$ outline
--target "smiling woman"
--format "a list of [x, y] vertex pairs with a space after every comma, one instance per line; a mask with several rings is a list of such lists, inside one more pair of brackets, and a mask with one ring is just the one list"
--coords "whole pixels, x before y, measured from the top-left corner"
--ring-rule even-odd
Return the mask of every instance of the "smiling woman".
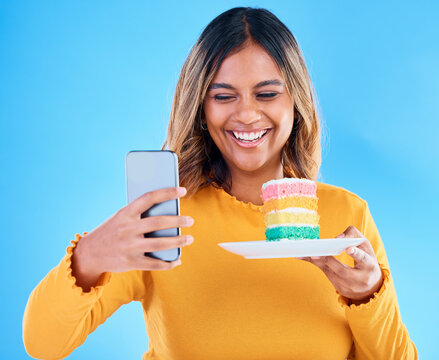
[[[240, 178], [239, 174], [244, 171], [266, 179], [272, 179], [274, 173], [276, 177], [282, 177], [282, 169], [279, 165], [281, 157], [281, 152], [292, 132], [294, 120], [294, 100], [285, 88], [282, 77], [278, 67], [273, 59], [261, 46], [256, 43], [249, 41], [242, 50], [226, 57], [217, 72], [209, 88], [203, 104], [204, 116], [202, 121], [206, 122], [209, 134], [221, 153], [231, 177], [234, 181], [229, 191], [233, 193], [239, 192], [235, 185], [240, 182], [248, 182]], [[247, 197], [246, 201], [255, 203], [260, 205], [261, 199]]]
[[[78, 234], [62, 260], [40, 283], [30, 296], [24, 315], [23, 336], [27, 351], [35, 358], [63, 359], [85, 341], [86, 337], [122, 305], [132, 301], [141, 301], [149, 340], [149, 348], [142, 359], [280, 359], [333, 359], [380, 360], [418, 359], [417, 350], [401, 320], [396, 294], [384, 246], [368, 208], [367, 202], [345, 189], [315, 181], [320, 165], [320, 126], [314, 103], [313, 88], [297, 44], [291, 32], [271, 13], [265, 9], [234, 8], [218, 16], [203, 31], [183, 67], [177, 86], [165, 146], [176, 152], [179, 158], [181, 184], [187, 188], [188, 196], [180, 200], [182, 216], [141, 216], [151, 207], [159, 203], [184, 196], [186, 189], [168, 188], [146, 193], [119, 211], [90, 233]], [[254, 241], [264, 239], [265, 230], [260, 187], [269, 180], [278, 180], [284, 177], [305, 178], [312, 186], [322, 239], [350, 237], [361, 238], [362, 243], [337, 256], [324, 256], [320, 258], [269, 258], [262, 260], [247, 260], [225, 252], [217, 245], [224, 242]], [[146, 257], [143, 253], [182, 247], [181, 261], [166, 262]], [[146, 232], [181, 227], [182, 236], [157, 238], [144, 238]], [[301, 191], [286, 209], [294, 215], [310, 194]]]
[[[177, 85], [166, 142], [163, 146], [176, 152], [180, 160], [180, 181], [188, 190], [189, 195], [195, 194], [200, 188], [214, 183], [232, 193], [249, 193], [248, 184], [245, 191], [240, 190], [242, 182], [249, 184], [248, 177], [240, 177], [241, 172], [237, 172], [237, 160], [244, 171], [250, 174], [253, 179], [257, 173], [259, 179], [255, 182], [251, 193], [256, 194], [260, 189], [259, 184], [272, 178], [285, 176], [316, 179], [321, 160], [320, 147], [320, 126], [316, 109], [314, 90], [303, 58], [296, 40], [287, 27], [269, 11], [262, 9], [232, 9], [219, 16], [208, 25], [193, 48], [184, 65]], [[259, 196], [248, 197], [242, 200], [261, 204]], [[262, 135], [262, 139], [250, 141], [255, 135]], [[280, 160], [282, 167], [279, 173], [278, 165]], [[204, 123], [208, 128], [203, 131]]]

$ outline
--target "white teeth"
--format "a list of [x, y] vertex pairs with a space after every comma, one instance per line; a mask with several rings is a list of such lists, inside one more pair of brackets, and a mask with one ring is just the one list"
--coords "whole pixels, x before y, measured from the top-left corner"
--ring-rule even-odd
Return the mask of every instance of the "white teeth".
[[234, 136], [239, 139], [243, 140], [252, 141], [258, 139], [264, 135], [267, 131], [268, 130], [262, 130], [264, 131], [256, 132], [237, 132], [233, 131]]

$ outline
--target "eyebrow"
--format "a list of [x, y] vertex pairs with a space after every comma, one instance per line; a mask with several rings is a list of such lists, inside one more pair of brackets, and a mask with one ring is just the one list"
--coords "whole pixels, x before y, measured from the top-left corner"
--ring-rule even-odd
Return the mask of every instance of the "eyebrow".
[[[279, 81], [281, 80], [268, 80], [262, 81], [258, 83], [253, 88], [257, 88], [269, 85], [282, 86], [284, 86], [283, 82]], [[214, 83], [209, 86], [208, 90], [218, 89], [223, 88], [232, 90], [236, 90], [233, 86], [227, 83]]]

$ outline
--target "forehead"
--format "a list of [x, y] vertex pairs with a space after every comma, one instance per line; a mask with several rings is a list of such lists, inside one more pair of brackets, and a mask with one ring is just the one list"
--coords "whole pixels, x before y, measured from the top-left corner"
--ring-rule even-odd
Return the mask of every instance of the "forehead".
[[264, 48], [257, 44], [251, 43], [238, 52], [228, 56], [224, 59], [212, 82], [224, 82], [234, 85], [240, 85], [251, 84], [270, 79], [277, 79], [282, 80], [282, 75], [275, 61], [271, 56]]

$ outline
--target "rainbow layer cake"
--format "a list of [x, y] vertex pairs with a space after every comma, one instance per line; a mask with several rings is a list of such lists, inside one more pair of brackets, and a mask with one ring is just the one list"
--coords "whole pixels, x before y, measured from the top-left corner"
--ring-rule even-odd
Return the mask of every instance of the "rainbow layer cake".
[[317, 205], [318, 199], [316, 195], [316, 191], [317, 187], [315, 182], [307, 179], [289, 178], [285, 178], [277, 180], [271, 180], [263, 184], [262, 189], [262, 194], [264, 202], [263, 208], [265, 227], [266, 241], [277, 241], [281, 239], [297, 240], [308, 239], [318, 239], [320, 230], [319, 223], [319, 216], [317, 212]]

